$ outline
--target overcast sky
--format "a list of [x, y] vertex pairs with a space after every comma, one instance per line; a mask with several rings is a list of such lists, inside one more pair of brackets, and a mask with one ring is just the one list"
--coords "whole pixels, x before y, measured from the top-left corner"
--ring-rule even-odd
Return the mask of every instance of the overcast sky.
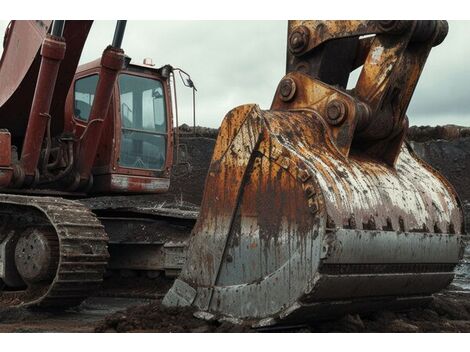
[[[140, 62], [146, 57], [151, 57], [158, 67], [168, 63], [176, 67], [180, 67], [190, 74], [198, 89], [196, 107], [197, 124], [207, 126], [218, 127], [227, 111], [241, 104], [257, 103], [264, 109], [269, 108], [275, 90], [284, 73], [285, 65], [287, 21], [128, 21], [123, 47], [133, 61]], [[450, 21], [449, 34], [443, 43], [432, 50], [427, 62], [408, 111], [411, 125], [457, 124], [470, 126], [470, 89], [468, 85], [470, 81], [470, 46], [468, 42], [470, 31], [470, 21]], [[111, 41], [115, 25], [115, 21], [95, 21], [82, 54], [81, 64], [100, 57], [102, 51]], [[192, 123], [191, 97], [190, 90], [179, 85], [178, 103], [180, 110], [180, 122]], [[8, 21], [0, 21], [0, 32], [3, 33]]]

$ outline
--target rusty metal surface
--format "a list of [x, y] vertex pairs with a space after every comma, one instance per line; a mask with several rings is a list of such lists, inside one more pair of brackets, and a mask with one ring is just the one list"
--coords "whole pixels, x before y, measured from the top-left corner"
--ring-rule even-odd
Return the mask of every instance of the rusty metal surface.
[[[53, 21], [12, 21], [7, 28], [4, 40], [4, 51], [0, 63], [0, 80], [2, 83], [2, 90], [0, 94], [0, 107], [13, 95], [13, 93], [17, 90], [21, 83], [28, 83], [23, 81], [35, 60], [44, 39]], [[28, 37], [30, 40], [23, 40]], [[32, 87], [34, 91], [34, 84]]]
[[108, 113], [109, 106], [112, 101], [112, 95], [114, 90], [118, 75], [123, 67], [125, 58], [124, 51], [110, 46], [103, 52], [99, 74], [99, 78], [95, 93], [95, 97], [93, 101], [87, 126], [81, 138], [77, 155], [77, 171], [82, 182], [87, 183], [89, 179], [101, 139], [103, 130], [103, 126]]
[[103, 193], [163, 193], [169, 190], [170, 184], [170, 178], [154, 177], [150, 177], [135, 175], [131, 175], [112, 173], [114, 174], [103, 174], [96, 177], [94, 179], [92, 191]]
[[[129, 65], [125, 71], [131, 75], [159, 80], [163, 84], [166, 110], [166, 150], [161, 151], [166, 156], [164, 165], [161, 170], [152, 170], [124, 167], [119, 164], [121, 144], [121, 115], [119, 97], [119, 89], [115, 83], [118, 72], [123, 66], [124, 57], [121, 51], [109, 48], [104, 52], [101, 62], [93, 62], [80, 68], [74, 78], [80, 54], [93, 21], [66, 21], [62, 41], [47, 34], [52, 21], [14, 21], [8, 29], [0, 74], [10, 75], [19, 81], [1, 88], [6, 100], [0, 107], [0, 127], [7, 128], [10, 133], [15, 153], [14, 165], [2, 165], [0, 183], [14, 189], [22, 187], [98, 193], [159, 193], [168, 191], [170, 174], [173, 162], [173, 118], [169, 78], [163, 74], [162, 69], [155, 69], [147, 66]], [[74, 115], [74, 80], [97, 73], [100, 77], [89, 121], [80, 121]], [[17, 67], [11, 64], [16, 56], [26, 61]], [[21, 155], [21, 162], [16, 166], [16, 152]], [[39, 51], [42, 42], [44, 51]], [[95, 176], [93, 185], [91, 174]]]
[[[364, 300], [385, 302], [397, 300], [413, 302], [444, 288], [453, 280], [455, 267], [462, 257], [463, 215], [461, 205], [453, 188], [443, 177], [415, 156], [404, 140], [408, 124], [405, 112], [430, 48], [444, 38], [448, 27], [443, 21], [291, 21], [289, 28], [289, 51], [298, 58], [311, 50], [310, 61], [316, 65], [310, 70], [288, 64], [288, 74], [280, 81], [270, 111], [261, 111], [257, 105], [244, 105], [229, 112], [221, 126], [207, 180], [200, 215], [191, 235], [187, 261], [179, 278], [163, 300], [167, 306], [192, 305], [212, 314], [246, 320], [255, 325], [269, 325], [290, 319], [303, 320], [315, 314], [319, 304], [333, 309], [340, 303], [343, 309], [352, 308]], [[357, 38], [369, 32], [377, 35], [353, 55], [333, 59], [336, 48], [323, 45], [331, 39]], [[350, 69], [363, 60], [362, 72], [354, 91], [344, 91], [349, 69], [335, 76], [328, 75], [329, 68], [349, 61]], [[339, 42], [343, 49], [354, 50], [354, 42]]]
[[[273, 103], [273, 109], [312, 108], [327, 118], [321, 105], [332, 104], [332, 99], [351, 108], [351, 100], [357, 105], [363, 107], [362, 112], [344, 110], [341, 121], [333, 121], [331, 131], [338, 146], [346, 156], [352, 143], [356, 148], [369, 155], [383, 160], [392, 166], [396, 161], [409, 123], [405, 113], [427, 57], [432, 47], [440, 43], [446, 36], [448, 29], [446, 21], [289, 21], [287, 71], [289, 79], [295, 79], [288, 74], [300, 76], [299, 80], [303, 80], [301, 73], [312, 79], [312, 83], [296, 82], [306, 96], [297, 98], [293, 102], [284, 101], [280, 87]], [[345, 91], [350, 72], [355, 68], [362, 65], [361, 73], [354, 89]], [[329, 94], [319, 91], [321, 84], [328, 86]], [[364, 34], [374, 34], [374, 37], [361, 38]], [[335, 97], [326, 97], [334, 92]], [[341, 127], [344, 119], [346, 127]]]
[[50, 122], [51, 117], [50, 112], [50, 108], [54, 92], [60, 64], [64, 58], [66, 49], [66, 44], [63, 37], [59, 38], [48, 35], [43, 42], [41, 49], [41, 62], [39, 70], [33, 99], [23, 142], [20, 163], [24, 176], [34, 179], [41, 152], [41, 146], [46, 133], [46, 128]]
[[[0, 115], [1, 127], [9, 129], [14, 138], [23, 138], [30, 110], [40, 64], [40, 47], [53, 21], [12, 21], [2, 58], [0, 66], [0, 77], [2, 82], [2, 87], [0, 99]], [[76, 70], [83, 46], [93, 21], [66, 21], [64, 32], [64, 37], [67, 43], [67, 50], [60, 68], [56, 85], [57, 89], [51, 103], [51, 115], [55, 118], [50, 125], [54, 133], [60, 133], [63, 129], [65, 97]]]
[[137, 214], [144, 214], [156, 216], [161, 216], [166, 218], [187, 219], [193, 221], [197, 219], [199, 211], [199, 207], [191, 203], [183, 201], [176, 201], [163, 193], [151, 195], [135, 195], [113, 196], [102, 196], [87, 198], [82, 198], [80, 201], [95, 212], [101, 214], [110, 212], [116, 214], [132, 213]]
[[9, 185], [11, 181], [13, 174], [13, 169], [11, 165], [12, 160], [11, 135], [7, 130], [0, 130], [0, 187], [5, 187]]
[[[152, 170], [123, 167], [119, 163], [121, 143], [121, 117], [119, 91], [118, 85], [114, 84], [113, 95], [108, 113], [102, 124], [102, 135], [98, 145], [92, 169], [93, 177], [93, 187], [87, 191], [94, 194], [105, 193], [160, 193], [168, 191], [170, 173], [173, 163], [173, 134], [172, 130], [173, 120], [170, 88], [168, 79], [163, 77], [160, 70], [131, 64], [120, 73], [159, 80], [163, 84], [166, 110], [167, 138], [165, 164], [163, 170]], [[73, 83], [68, 93], [65, 115], [65, 132], [75, 134], [79, 139], [85, 132], [90, 124], [75, 117], [73, 108], [74, 92]], [[94, 74], [98, 74], [100, 69], [100, 62], [96, 60], [78, 68], [74, 81]]]
[[[202, 309], [242, 318], [263, 318], [275, 316], [281, 319], [297, 309], [300, 301], [314, 300], [317, 291], [322, 300], [336, 298], [335, 292], [341, 287], [341, 298], [350, 300], [358, 297], [373, 296], [429, 294], [445, 287], [454, 276], [448, 266], [432, 266], [436, 263], [457, 264], [461, 251], [459, 235], [463, 218], [455, 194], [448, 184], [403, 147], [395, 168], [361, 155], [344, 158], [329, 140], [323, 120], [316, 113], [263, 111], [252, 105], [240, 107], [229, 113], [221, 128], [207, 182], [200, 216], [191, 236], [187, 262], [176, 288], [168, 293], [166, 304], [181, 304], [181, 297]], [[322, 275], [322, 267], [329, 261], [346, 265], [355, 264], [418, 263], [429, 268], [425, 270], [413, 265], [381, 271], [371, 265], [356, 277], [352, 274]], [[186, 284], [193, 288], [178, 294]], [[401, 250], [409, 246], [412, 250]]]

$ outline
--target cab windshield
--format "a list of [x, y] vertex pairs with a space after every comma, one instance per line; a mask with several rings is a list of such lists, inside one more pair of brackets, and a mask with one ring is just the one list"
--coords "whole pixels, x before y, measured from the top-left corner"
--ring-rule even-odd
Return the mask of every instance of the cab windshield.
[[167, 136], [167, 122], [165, 100], [162, 83], [158, 80], [126, 74], [121, 74], [119, 79], [121, 117], [121, 143], [119, 163], [122, 167], [159, 170], [163, 169], [165, 164]]

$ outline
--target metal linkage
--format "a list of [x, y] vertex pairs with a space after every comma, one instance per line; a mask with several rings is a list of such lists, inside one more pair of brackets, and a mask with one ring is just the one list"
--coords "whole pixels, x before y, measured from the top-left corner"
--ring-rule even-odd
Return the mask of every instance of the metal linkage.
[[[405, 113], [428, 55], [432, 47], [441, 43], [448, 32], [447, 22], [443, 21], [289, 21], [289, 28], [287, 62], [287, 75], [280, 85], [273, 103], [273, 109], [308, 108], [317, 110], [327, 123], [334, 143], [344, 156], [348, 156], [352, 145], [361, 152], [394, 166], [408, 126], [408, 120]], [[352, 90], [346, 90], [350, 73], [361, 65], [362, 69], [356, 85]], [[297, 88], [297, 94], [286, 94], [286, 81]]]

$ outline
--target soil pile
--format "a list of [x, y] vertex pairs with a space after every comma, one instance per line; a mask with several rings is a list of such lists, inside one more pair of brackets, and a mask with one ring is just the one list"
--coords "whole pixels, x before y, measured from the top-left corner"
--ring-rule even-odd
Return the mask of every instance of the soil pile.
[[160, 332], [165, 333], [190, 332], [194, 333], [211, 332], [247, 332], [251, 330], [248, 326], [239, 325], [235, 325], [229, 322], [206, 321], [198, 319], [193, 316], [195, 310], [191, 308], [168, 308], [163, 306], [158, 302], [145, 305], [128, 308], [127, 310], [115, 313], [109, 316], [95, 328], [95, 332]]
[[177, 159], [176, 148], [174, 155], [174, 164], [171, 177], [170, 188], [167, 194], [176, 202], [181, 201], [188, 202], [195, 205], [201, 205], [206, 176], [210, 165], [215, 144], [215, 139], [202, 136], [181, 135], [179, 141], [180, 147], [178, 151], [179, 154]]
[[407, 136], [408, 140], [418, 142], [423, 142], [441, 140], [454, 140], [462, 138], [470, 137], [470, 127], [466, 127], [454, 125], [445, 125], [443, 126], [437, 126], [433, 127], [427, 126], [411, 126], [408, 131]]
[[[183, 124], [179, 126], [178, 130], [180, 134], [180, 137], [189, 136], [198, 137], [202, 137], [216, 139], [218, 134], [219, 129], [200, 126], [195, 126], [195, 127], [187, 125], [188, 124]], [[176, 128], [175, 131], [176, 133]]]
[[460, 197], [463, 202], [470, 202], [470, 187], [468, 187], [470, 179], [468, 170], [470, 170], [470, 137], [466, 137], [452, 140], [429, 140], [425, 142], [411, 142], [413, 149], [420, 157], [445, 176], [455, 188]]
[[[277, 327], [272, 331], [281, 332], [285, 331], [292, 332], [470, 332], [470, 293], [452, 292], [448, 291], [444, 293], [435, 295], [431, 303], [427, 306], [401, 312], [383, 311], [361, 315], [357, 314], [345, 316], [339, 319], [318, 322], [303, 326], [289, 327]], [[95, 328], [96, 332], [244, 332], [257, 332], [248, 326], [232, 324], [228, 322], [204, 321], [193, 317], [194, 310], [185, 308], [170, 308], [162, 307], [160, 303], [153, 303], [147, 305], [132, 307], [124, 311], [115, 313], [107, 317]], [[270, 329], [263, 329], [264, 332]]]

